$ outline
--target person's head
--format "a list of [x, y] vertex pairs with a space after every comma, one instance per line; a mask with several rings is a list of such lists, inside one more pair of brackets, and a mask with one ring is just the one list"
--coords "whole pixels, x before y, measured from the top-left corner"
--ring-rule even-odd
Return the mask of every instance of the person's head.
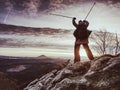
[[84, 25], [87, 27], [89, 26], [89, 22], [87, 20], [83, 20]]
[[78, 23], [80, 25], [84, 24], [83, 23], [81, 19]]

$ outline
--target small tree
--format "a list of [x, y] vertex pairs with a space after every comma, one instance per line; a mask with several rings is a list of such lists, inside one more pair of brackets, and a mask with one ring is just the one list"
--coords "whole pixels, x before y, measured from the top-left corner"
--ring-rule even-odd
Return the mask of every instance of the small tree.
[[113, 34], [108, 32], [105, 30], [100, 30], [99, 32], [95, 32], [92, 37], [92, 41], [93, 40], [95, 44], [94, 47], [93, 47], [96, 52], [100, 55], [106, 54], [110, 53], [110, 54], [114, 52], [110, 50], [113, 49], [114, 49], [113, 46], [114, 42], [113, 44], [114, 39], [113, 41], [114, 37], [114, 35]]
[[117, 32], [115, 35], [115, 47], [114, 45], [115, 51], [115, 55], [119, 53], [120, 51], [120, 43], [119, 38]]

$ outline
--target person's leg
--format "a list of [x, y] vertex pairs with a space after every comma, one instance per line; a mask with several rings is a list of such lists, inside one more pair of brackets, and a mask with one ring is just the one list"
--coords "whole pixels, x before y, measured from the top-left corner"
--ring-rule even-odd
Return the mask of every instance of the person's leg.
[[80, 60], [79, 50], [80, 48], [80, 44], [75, 44], [74, 49], [74, 63], [81, 61]]
[[83, 46], [86, 52], [89, 59], [92, 60], [94, 59], [93, 55], [88, 45], [89, 44], [83, 44]]

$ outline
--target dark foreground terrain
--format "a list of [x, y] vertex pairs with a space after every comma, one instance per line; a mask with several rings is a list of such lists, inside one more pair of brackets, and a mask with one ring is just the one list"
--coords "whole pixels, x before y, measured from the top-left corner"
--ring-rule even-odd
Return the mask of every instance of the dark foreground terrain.
[[4, 56], [0, 56], [0, 90], [22, 90], [26, 85], [32, 81], [37, 78], [39, 78], [49, 72], [53, 70], [54, 69], [58, 69], [59, 67], [60, 61], [62, 64], [62, 61], [55, 59], [47, 58], [47, 57], [43, 55], [41, 56], [36, 58], [30, 57], [12, 57]]
[[33, 81], [29, 84], [28, 85], [24, 90], [120, 90], [120, 54], [119, 54], [115, 56], [109, 55], [104, 55], [100, 57], [95, 59], [94, 61], [90, 62], [79, 62], [74, 64], [70, 63], [64, 68], [60, 70], [54, 70], [45, 75], [40, 78]]

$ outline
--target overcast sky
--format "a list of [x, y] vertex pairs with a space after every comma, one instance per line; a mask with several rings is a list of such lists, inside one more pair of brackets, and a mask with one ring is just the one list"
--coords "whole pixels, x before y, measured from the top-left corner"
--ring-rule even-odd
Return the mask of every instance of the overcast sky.
[[[95, 1], [96, 1], [96, 4], [92, 11], [87, 19], [90, 23], [89, 27], [87, 27], [91, 30], [95, 30], [99, 31], [100, 30], [105, 29], [109, 32], [120, 33], [120, 1], [118, 0], [92, 0], [94, 1], [88, 0], [40, 0], [1, 0], [0, 5], [0, 22], [3, 23], [9, 24], [26, 26], [35, 27], [45, 27], [58, 28], [72, 30], [70, 29], [75, 29], [72, 24], [72, 19], [50, 15], [50, 13], [59, 14], [74, 17], [78, 18], [76, 19], [77, 23], [80, 19], [83, 20], [85, 20], [84, 19]], [[20, 48], [12, 47], [11, 49], [10, 47], [6, 48], [1, 47], [0, 50], [0, 54], [3, 55], [5, 54], [10, 55], [31, 55], [36, 56], [40, 54], [47, 54], [52, 57], [54, 53], [55, 54], [59, 56], [62, 55], [67, 56], [65, 55], [71, 56], [73, 55], [73, 51], [74, 39], [72, 35], [64, 38], [65, 37], [61, 38], [61, 33], [60, 36], [55, 36], [55, 38], [53, 34], [51, 38], [51, 36], [46, 38], [46, 36], [37, 37], [35, 36], [25, 36], [17, 35], [17, 39], [15, 35], [0, 35], [0, 39], [4, 38], [4, 42], [5, 40], [5, 36], [8, 41], [8, 39], [10, 40], [6, 43], [10, 43], [15, 44], [16, 39], [20, 43], [17, 43], [18, 45], [19, 46], [23, 39], [24, 39], [27, 44], [32, 43], [32, 41], [34, 45], [39, 43], [42, 42], [41, 46], [44, 42], [44, 46], [46, 44], [51, 45], [49, 48], [49, 46], [37, 48], [38, 49], [32, 48], [27, 48], [26, 51], [22, 47]], [[84, 51], [83, 55], [85, 55], [86, 56]], [[48, 41], [52, 41], [50, 42], [48, 43]], [[65, 47], [69, 46], [69, 48]], [[18, 51], [20, 52], [16, 52], [16, 50]], [[9, 51], [13, 51], [12, 53]], [[59, 53], [55, 53], [58, 52], [59, 50]], [[44, 40], [49, 40], [47, 41]]]
[[94, 0], [90, 2], [90, 0], [73, 0], [75, 1], [67, 0], [45, 0], [23, 0], [21, 1], [17, 0], [13, 0], [14, 2], [14, 3], [7, 0], [6, 2], [3, 10], [5, 10], [4, 15], [0, 9], [1, 12], [0, 17], [1, 15], [0, 21], [6, 23], [11, 24], [15, 24], [19, 25], [35, 27], [50, 27], [55, 28], [70, 29], [74, 29], [74, 28], [71, 22], [71, 19], [60, 17], [50, 15], [50, 13], [52, 13], [64, 15], [73, 17], [77, 17], [77, 21], [81, 19], [84, 20], [84, 19], [95, 1], [96, 3], [96, 4], [92, 11], [87, 19], [90, 23], [89, 29], [94, 30], [106, 29], [107, 30], [111, 32], [115, 32], [120, 33], [119, 28], [120, 30], [120, 24], [119, 26], [120, 20], [120, 1], [118, 0]]

